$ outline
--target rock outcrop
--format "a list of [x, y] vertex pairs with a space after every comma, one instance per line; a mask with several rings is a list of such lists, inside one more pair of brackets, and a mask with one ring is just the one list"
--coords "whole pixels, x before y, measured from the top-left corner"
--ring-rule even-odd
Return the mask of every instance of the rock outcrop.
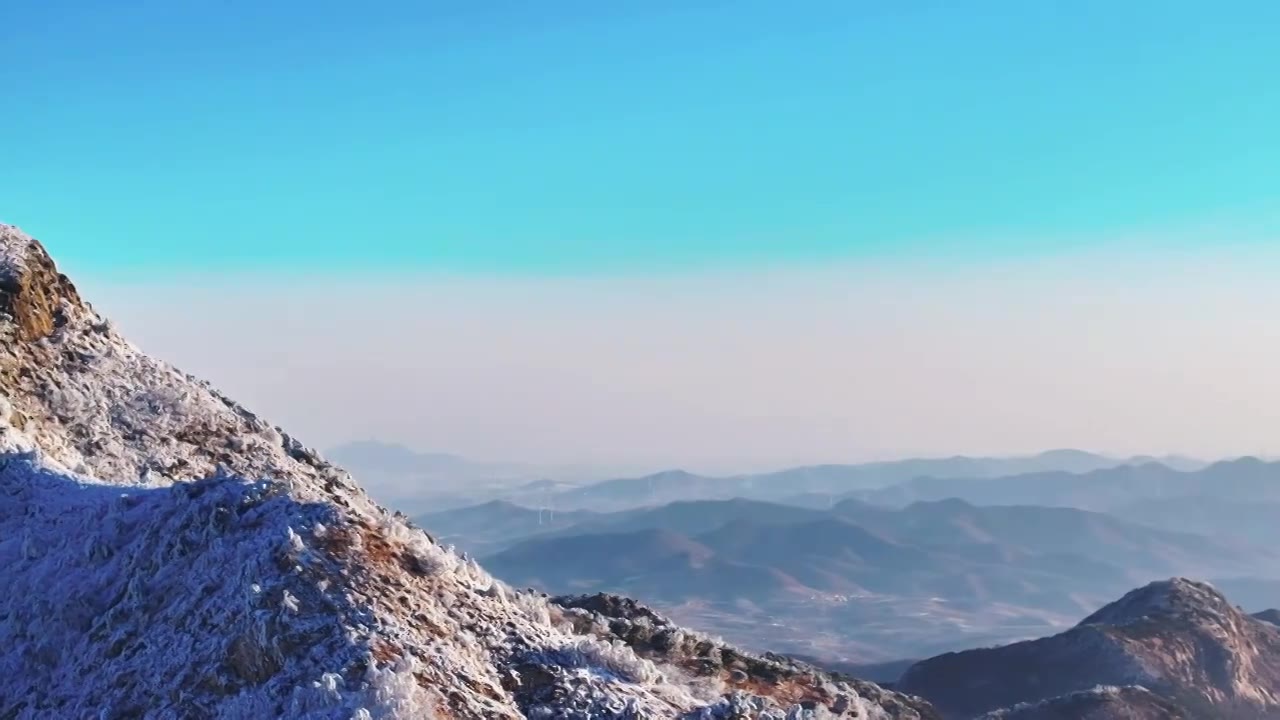
[[[1003, 708], [1052, 701], [1040, 713], [1090, 700], [1086, 693], [1099, 686], [1125, 688], [1139, 686], [1172, 704], [1186, 718], [1249, 720], [1280, 717], [1280, 629], [1243, 613], [1208, 584], [1178, 578], [1141, 587], [1093, 614], [1072, 629], [1052, 637], [1005, 646], [944, 655], [913, 665], [895, 688], [927, 698], [948, 718], [970, 718]], [[1096, 696], [1092, 699], [1116, 709], [1139, 697], [1133, 689]], [[1129, 717], [1118, 710], [1116, 714], [1096, 717]]]
[[676, 625], [654, 611], [627, 598], [604, 593], [589, 595], [556, 597], [552, 602], [568, 611], [567, 615], [576, 631], [611, 642], [621, 642], [642, 658], [677, 667], [689, 676], [731, 689], [736, 693], [726, 703], [745, 703], [744, 707], [753, 707], [752, 696], [781, 697], [794, 706], [811, 710], [823, 710], [837, 716], [871, 717], [886, 710], [891, 717], [907, 716], [936, 717], [935, 713], [918, 700], [887, 691], [872, 683], [817, 668], [795, 659], [774, 654], [757, 655], [743, 652], [721, 641]]
[[[98, 717], [213, 718], [280, 717], [353, 718], [933, 718], [928, 703], [866, 684], [716, 646], [710, 665], [614, 628], [614, 622], [642, 623], [642, 609], [614, 618], [600, 605], [549, 602], [540, 595], [512, 590], [368, 498], [347, 473], [212, 388], [137, 350], [86, 304], [37, 243], [12, 227], [0, 226], [0, 588], [0, 718]], [[708, 642], [655, 618], [649, 623], [682, 644]]]

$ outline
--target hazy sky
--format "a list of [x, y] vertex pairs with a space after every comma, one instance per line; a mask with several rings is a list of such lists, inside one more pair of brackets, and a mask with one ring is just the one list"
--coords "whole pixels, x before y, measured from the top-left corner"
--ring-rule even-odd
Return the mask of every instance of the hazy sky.
[[1072, 445], [1120, 452], [1272, 453], [1280, 406], [1277, 273], [1280, 269], [1280, 101], [1277, 3], [1127, 2], [574, 2], [408, 3], [92, 2], [4, 3], [0, 49], [0, 218], [39, 236], [94, 299], [147, 348], [209, 378], [317, 445], [373, 436], [489, 458], [709, 464], [843, 460], [920, 452], [1011, 452]]
[[928, 453], [1007, 453], [1068, 445], [1127, 453], [1180, 451], [1205, 456], [1274, 452], [1280, 417], [1280, 344], [1275, 333], [1280, 253], [1242, 245], [1233, 249], [1142, 255], [1103, 252], [963, 265], [947, 262], [857, 263], [679, 274], [573, 278], [428, 276], [384, 282], [361, 277], [309, 276], [278, 284], [234, 276], [88, 289], [141, 345], [206, 377], [316, 444], [374, 436], [486, 458], [672, 464], [713, 469]]

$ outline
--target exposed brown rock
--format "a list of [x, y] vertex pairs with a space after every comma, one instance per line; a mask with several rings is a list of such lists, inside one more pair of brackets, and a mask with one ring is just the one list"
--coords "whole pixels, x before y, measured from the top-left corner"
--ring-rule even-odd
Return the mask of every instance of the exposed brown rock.
[[8, 254], [21, 259], [17, 262], [0, 266], [0, 312], [12, 318], [20, 340], [30, 342], [46, 337], [67, 321], [65, 313], [68, 308], [83, 308], [83, 303], [69, 279], [58, 271], [53, 261], [38, 242], [19, 233], [16, 228], [0, 225], [0, 245], [19, 245], [19, 249]]

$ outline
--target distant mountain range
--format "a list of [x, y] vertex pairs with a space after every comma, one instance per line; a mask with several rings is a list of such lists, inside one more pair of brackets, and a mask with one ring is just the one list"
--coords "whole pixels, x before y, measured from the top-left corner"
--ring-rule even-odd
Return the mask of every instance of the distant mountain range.
[[[961, 500], [916, 503], [898, 510], [847, 499], [826, 511], [741, 499], [721, 501], [676, 502], [664, 506], [611, 513], [579, 511], [552, 513], [501, 502], [420, 517], [419, 522], [428, 529], [447, 528], [466, 550], [466, 530], [471, 527], [481, 539], [504, 535], [508, 546], [554, 545], [562, 551], [615, 535], [669, 542], [674, 535], [686, 536], [723, 555], [742, 554], [760, 562], [775, 555], [784, 564], [811, 554], [826, 558], [839, 548], [857, 547], [866, 550], [865, 562], [879, 562], [903, 548], [945, 556], [967, 556], [977, 561], [1010, 564], [1021, 554], [1041, 560], [1040, 569], [1086, 557], [1129, 572], [1167, 574], [1192, 570], [1198, 573], [1253, 569], [1261, 548], [1127, 522], [1106, 514], [1075, 509], [1033, 506], [976, 506]], [[1080, 565], [1075, 567], [1101, 571], [1104, 565]], [[889, 566], [904, 571], [907, 566], [890, 562]]]
[[[822, 509], [845, 497], [905, 483], [918, 478], [953, 479], [978, 479], [1051, 472], [1075, 474], [1158, 461], [1150, 457], [1115, 458], [1077, 450], [1056, 450], [1025, 457], [989, 458], [964, 457], [911, 459], [857, 464], [816, 465], [762, 473], [712, 477], [678, 469], [597, 481], [599, 470], [579, 467], [544, 467], [514, 463], [483, 463], [441, 453], [418, 453], [398, 445], [367, 441], [342, 446], [330, 452], [339, 462], [364, 479], [382, 501], [409, 513], [440, 511], [502, 499], [524, 506], [605, 512], [660, 505], [682, 500], [754, 499]], [[1171, 455], [1157, 460], [1167, 467], [1190, 471], [1204, 466], [1203, 462]]]
[[959, 498], [977, 504], [1034, 505], [1073, 507], [1100, 510], [1115, 510], [1149, 502], [1206, 497], [1221, 501], [1280, 502], [1280, 464], [1248, 457], [1215, 463], [1196, 470], [1180, 470], [1158, 463], [1109, 467], [1078, 474], [1060, 471], [1045, 472], [998, 477], [919, 477], [888, 487], [851, 492], [848, 496], [875, 504], [902, 506], [913, 502]]
[[327, 453], [365, 482], [377, 498], [406, 512], [440, 511], [502, 499], [523, 505], [610, 511], [669, 503], [678, 500], [752, 498], [821, 508], [849, 493], [903, 483], [916, 478], [990, 478], [1044, 472], [1087, 473], [1095, 470], [1155, 462], [1180, 470], [1197, 470], [1206, 463], [1179, 456], [1117, 458], [1073, 449], [1053, 450], [1030, 456], [921, 458], [853, 464], [812, 465], [769, 472], [728, 476], [710, 476], [674, 469], [662, 472], [600, 480], [603, 467], [477, 461], [447, 453], [416, 451], [395, 443], [369, 440], [345, 443]]
[[506, 502], [422, 519], [450, 531], [449, 540], [482, 554], [485, 567], [511, 582], [555, 592], [619, 591], [648, 599], [680, 621], [751, 646], [765, 645], [888, 682], [911, 658], [969, 647], [998, 646], [996, 651], [964, 651], [952, 666], [945, 655], [913, 666], [899, 689], [929, 698], [947, 718], [1135, 720], [1277, 718], [1276, 610], [1250, 617], [1196, 582], [1157, 583], [1099, 611], [1104, 602], [1135, 585], [1174, 575], [1210, 578], [1238, 602], [1256, 611], [1280, 604], [1280, 570], [1275, 549], [1280, 538], [1280, 464], [1250, 457], [1204, 465], [1192, 462], [1112, 461], [1067, 452], [1039, 459], [1071, 466], [1006, 475], [1014, 464], [911, 460], [895, 465], [803, 468], [760, 476], [712, 478], [677, 471], [538, 493], [541, 511]]
[[[1027, 457], [989, 458], [958, 457], [927, 459], [914, 459], [846, 465], [824, 465], [801, 467], [773, 472], [725, 477], [711, 477], [675, 470], [634, 478], [620, 478], [567, 489], [535, 497], [510, 492], [505, 499], [524, 504], [531, 501], [564, 509], [616, 510], [688, 500], [744, 498], [819, 507], [849, 493], [887, 487], [919, 478], [996, 478], [1046, 472], [1071, 475], [1153, 462], [1148, 457], [1119, 459], [1077, 450], [1055, 450]], [[1203, 464], [1186, 458], [1168, 457], [1164, 466], [1188, 470], [1200, 468]]]
[[510, 583], [555, 592], [624, 592], [659, 604], [686, 622], [750, 643], [738, 622], [748, 615], [768, 622], [763, 628], [751, 627], [750, 636], [768, 635], [770, 647], [809, 648], [818, 636], [831, 657], [855, 657], [861, 662], [925, 655], [978, 641], [994, 642], [1048, 632], [1140, 582], [1176, 574], [1216, 575], [1280, 573], [1280, 559], [1270, 549], [1129, 523], [1104, 514], [1067, 508], [975, 506], [958, 500], [915, 504], [903, 509], [883, 508], [848, 499], [825, 511], [736, 498], [728, 501], [696, 501], [611, 513], [539, 511], [501, 502], [420, 517], [417, 522], [441, 539], [482, 556], [484, 567]]

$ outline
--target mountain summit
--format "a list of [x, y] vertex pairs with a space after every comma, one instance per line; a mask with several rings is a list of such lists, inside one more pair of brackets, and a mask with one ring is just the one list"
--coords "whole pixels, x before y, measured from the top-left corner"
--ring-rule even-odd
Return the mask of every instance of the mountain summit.
[[[994, 648], [946, 654], [910, 667], [897, 687], [928, 698], [949, 718], [968, 718], [1005, 708], [1015, 708], [1000, 717], [1039, 718], [1084, 716], [1053, 714], [1064, 708], [1092, 707], [1090, 716], [1104, 719], [1163, 717], [1256, 719], [1280, 717], [1280, 629], [1234, 608], [1217, 590], [1207, 584], [1177, 578], [1147, 585], [1098, 610], [1075, 627], [1056, 636]], [[1176, 714], [1146, 714], [1153, 693], [1177, 709]], [[1122, 688], [1102, 692], [1097, 688]]]
[[366, 496], [347, 473], [210, 387], [137, 350], [90, 308], [35, 241], [10, 226], [0, 226], [0, 585], [0, 645], [0, 718], [84, 717], [551, 718], [935, 718], [927, 703], [849, 679], [751, 656], [629, 609], [626, 617], [609, 617], [603, 605], [569, 607], [508, 588]]

